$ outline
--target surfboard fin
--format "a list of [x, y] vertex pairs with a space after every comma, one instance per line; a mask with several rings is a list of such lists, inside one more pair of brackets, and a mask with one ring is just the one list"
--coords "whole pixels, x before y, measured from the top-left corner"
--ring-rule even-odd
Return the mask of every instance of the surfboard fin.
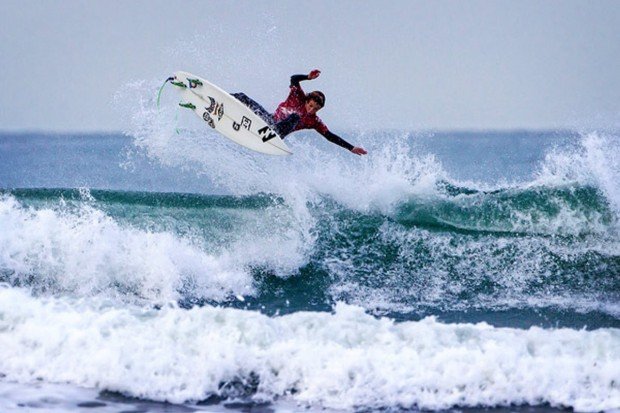
[[194, 104], [190, 103], [179, 103], [179, 106], [186, 108], [192, 109], [192, 110], [196, 109], [196, 106]]
[[187, 87], [183, 82], [177, 81], [172, 81], [171, 84], [173, 84], [175, 86], [183, 88], [187, 88]]
[[194, 88], [198, 86], [202, 86], [204, 84], [198, 79], [192, 79], [188, 78], [189, 88]]

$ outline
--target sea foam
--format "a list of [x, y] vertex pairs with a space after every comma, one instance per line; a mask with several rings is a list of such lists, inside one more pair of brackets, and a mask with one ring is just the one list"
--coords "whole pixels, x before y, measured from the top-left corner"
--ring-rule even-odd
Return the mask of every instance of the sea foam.
[[90, 296], [100, 294], [153, 301], [165, 301], [179, 298], [179, 292], [185, 284], [193, 285], [195, 295], [220, 301], [232, 295], [252, 294], [253, 288], [252, 278], [243, 264], [227, 253], [209, 254], [189, 239], [179, 237], [169, 232], [152, 232], [121, 224], [94, 207], [83, 204], [76, 210], [57, 208], [26, 208], [11, 196], [0, 197], [0, 269], [4, 279], [19, 285], [27, 285], [37, 290]]
[[392, 407], [442, 409], [458, 406], [498, 406], [548, 403], [553, 406], [571, 407], [577, 411], [599, 411], [620, 407], [620, 332], [616, 329], [583, 330], [530, 328], [526, 330], [492, 327], [486, 324], [444, 324], [431, 317], [418, 322], [396, 323], [388, 319], [369, 316], [360, 307], [338, 304], [333, 313], [302, 312], [278, 317], [268, 317], [257, 312], [208, 307], [185, 310], [169, 305], [157, 311], [133, 306], [117, 307], [96, 299], [91, 301], [32, 297], [21, 289], [0, 288], [0, 342], [3, 352], [0, 362], [0, 371], [9, 380], [26, 383], [41, 379], [121, 392], [130, 396], [176, 403], [201, 400], [213, 395], [251, 398], [256, 401], [268, 401], [283, 397], [301, 404], [343, 409]]

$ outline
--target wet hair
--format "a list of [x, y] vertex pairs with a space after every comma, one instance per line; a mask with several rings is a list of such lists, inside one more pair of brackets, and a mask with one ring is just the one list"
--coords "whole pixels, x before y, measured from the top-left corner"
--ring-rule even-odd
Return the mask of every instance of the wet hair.
[[325, 96], [322, 92], [318, 91], [313, 91], [306, 96], [306, 102], [310, 100], [312, 100], [319, 104], [323, 108], [325, 104]]

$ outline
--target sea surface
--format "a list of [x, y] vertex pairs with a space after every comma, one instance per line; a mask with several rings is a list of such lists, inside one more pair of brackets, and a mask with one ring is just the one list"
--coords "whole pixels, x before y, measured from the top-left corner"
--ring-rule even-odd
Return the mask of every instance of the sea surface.
[[253, 153], [222, 138], [183, 114], [146, 108], [128, 120], [126, 130], [113, 134], [0, 133], [0, 411], [54, 412], [320, 411], [325, 412], [411, 411], [524, 412], [569, 410], [581, 412], [620, 411], [620, 134], [612, 131], [348, 131], [342, 137], [369, 150], [366, 157], [356, 157], [311, 132], [300, 132], [286, 138], [294, 156], [274, 157]]

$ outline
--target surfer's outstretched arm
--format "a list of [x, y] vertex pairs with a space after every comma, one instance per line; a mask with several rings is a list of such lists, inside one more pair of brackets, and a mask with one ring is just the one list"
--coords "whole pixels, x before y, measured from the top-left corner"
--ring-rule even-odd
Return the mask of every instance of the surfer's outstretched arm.
[[360, 147], [356, 147], [352, 145], [337, 135], [328, 130], [320, 134], [323, 136], [329, 141], [348, 150], [353, 153], [359, 155], [363, 155], [367, 154], [367, 151]]
[[337, 135], [329, 131], [328, 129], [316, 115], [316, 112], [320, 110], [325, 104], [325, 95], [319, 91], [312, 92], [306, 95], [301, 89], [300, 82], [302, 81], [316, 79], [321, 73], [319, 69], [315, 69], [306, 75], [299, 74], [291, 76], [291, 95], [298, 93], [295, 96], [299, 106], [304, 105], [299, 109], [304, 117], [305, 124], [301, 128], [313, 128], [329, 141], [357, 155], [364, 155], [368, 152], [360, 147], [355, 147]]

